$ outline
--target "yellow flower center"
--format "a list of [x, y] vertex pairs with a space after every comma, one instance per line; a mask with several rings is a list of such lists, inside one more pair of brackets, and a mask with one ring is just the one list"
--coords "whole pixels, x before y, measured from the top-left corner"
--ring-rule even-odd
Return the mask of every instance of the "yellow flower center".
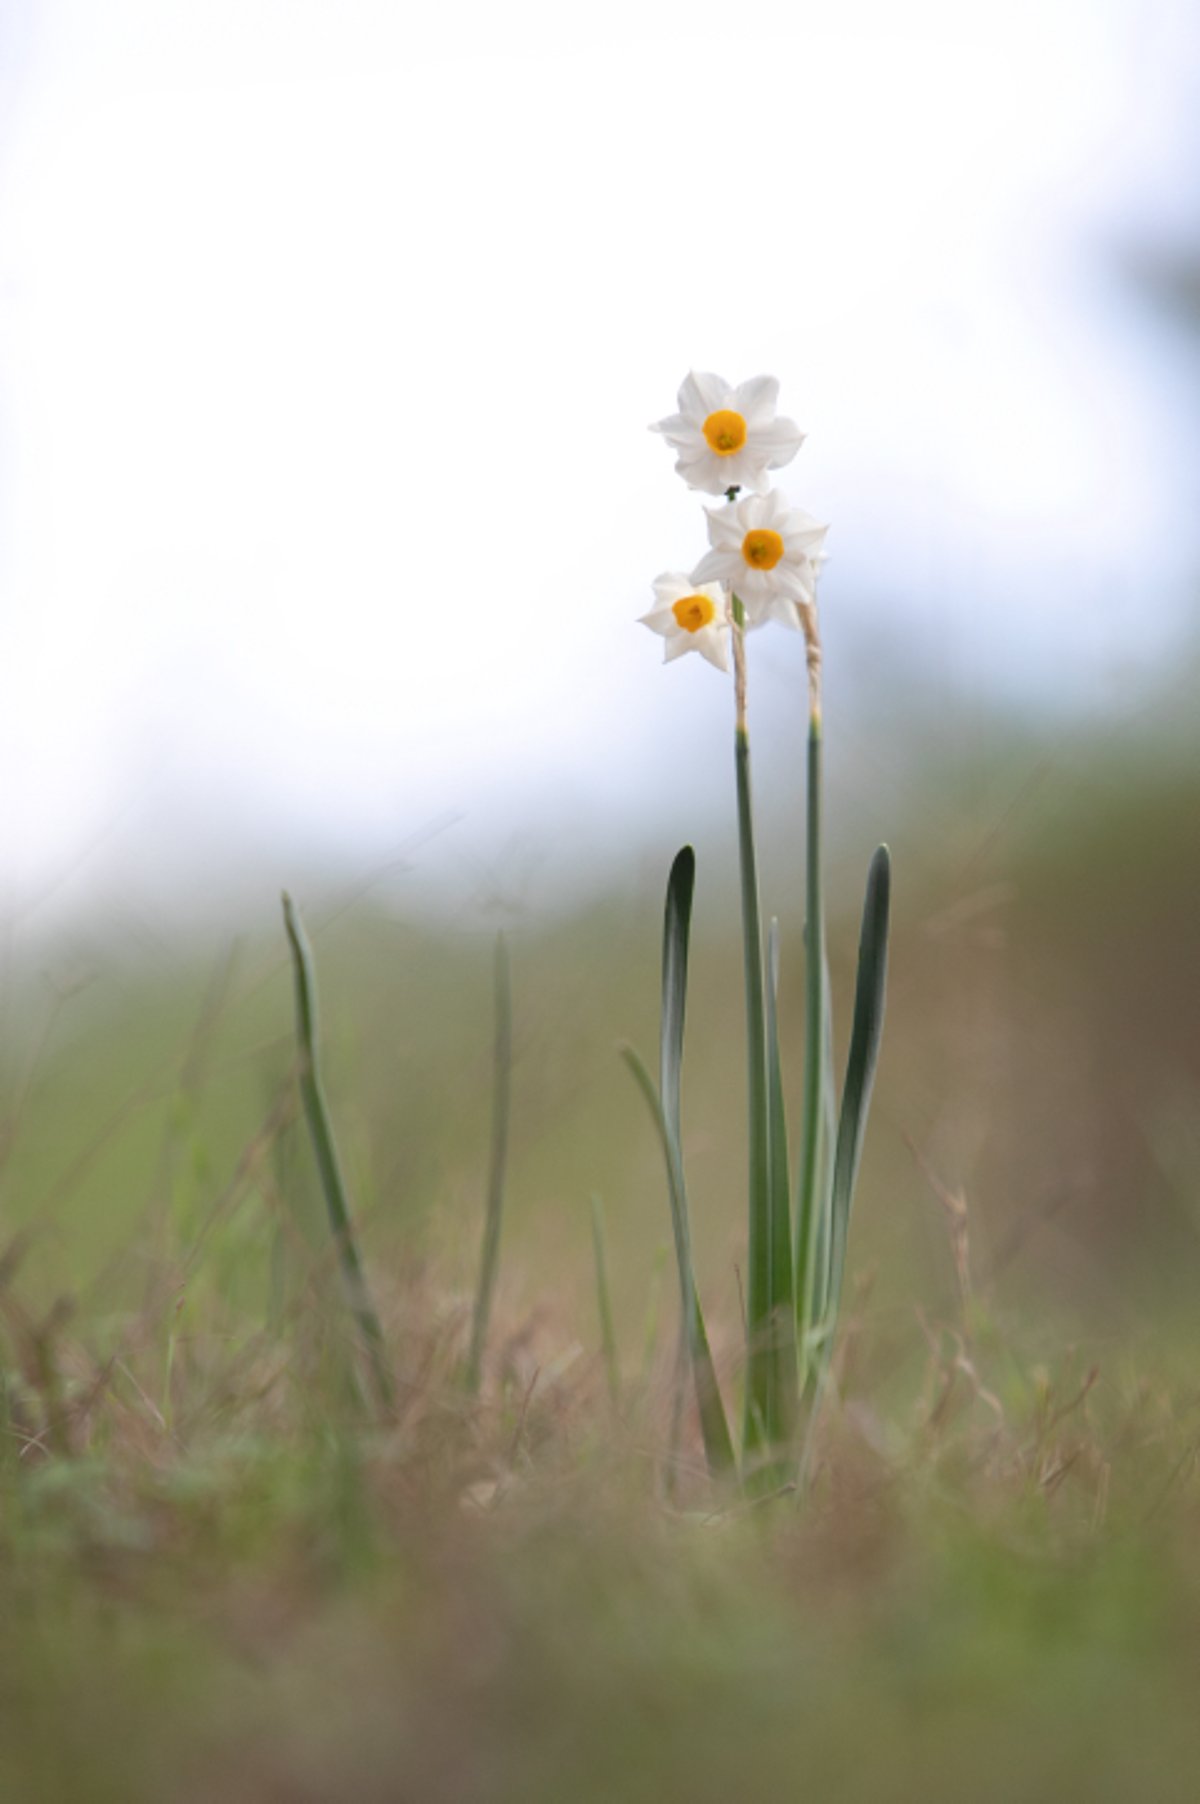
[[722, 409], [712, 413], [705, 419], [702, 430], [709, 448], [716, 454], [723, 457], [732, 456], [743, 448], [746, 442], [747, 430], [745, 419], [735, 411]]
[[684, 630], [690, 633], [695, 633], [712, 623], [716, 614], [714, 603], [707, 595], [696, 593], [681, 598], [672, 604], [672, 612], [678, 625]]
[[784, 556], [785, 549], [782, 535], [771, 529], [754, 529], [745, 535], [742, 546], [742, 554], [747, 564], [755, 569], [767, 571], [774, 569]]

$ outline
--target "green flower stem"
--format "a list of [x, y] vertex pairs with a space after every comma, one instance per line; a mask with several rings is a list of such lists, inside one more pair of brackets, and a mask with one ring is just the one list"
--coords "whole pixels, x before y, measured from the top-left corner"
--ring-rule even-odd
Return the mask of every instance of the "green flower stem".
[[827, 1265], [830, 1243], [828, 1168], [830, 1152], [827, 1114], [828, 1002], [821, 858], [822, 842], [822, 725], [819, 707], [811, 711], [807, 749], [805, 1041], [804, 1093], [798, 1182], [795, 1297], [799, 1318], [802, 1358], [806, 1355], [808, 1337], [824, 1315], [827, 1287]]
[[772, 1267], [770, 1139], [762, 933], [751, 792], [750, 753], [746, 719], [744, 611], [736, 595], [733, 599], [733, 639], [736, 695], [735, 762], [743, 934], [747, 1051], [749, 1233], [748, 1238], [747, 1327], [748, 1352], [743, 1444], [747, 1455], [778, 1443], [780, 1427], [772, 1314]]
[[318, 1052], [317, 995], [311, 951], [299, 914], [286, 892], [282, 897], [285, 925], [293, 957], [299, 1054], [299, 1083], [301, 1096], [347, 1298], [367, 1356], [377, 1402], [386, 1413], [394, 1409], [395, 1391], [382, 1328], [367, 1286], [322, 1083]]

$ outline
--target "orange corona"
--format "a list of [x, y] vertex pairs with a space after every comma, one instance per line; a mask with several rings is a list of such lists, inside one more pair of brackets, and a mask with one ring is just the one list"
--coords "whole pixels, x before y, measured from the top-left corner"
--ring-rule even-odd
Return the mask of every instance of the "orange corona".
[[776, 531], [769, 529], [756, 529], [746, 533], [742, 546], [742, 554], [746, 563], [753, 569], [767, 571], [774, 569], [784, 556], [785, 548], [782, 536]]
[[713, 602], [707, 595], [696, 593], [680, 598], [672, 604], [672, 612], [677, 623], [681, 628], [690, 633], [695, 633], [712, 623], [716, 616], [716, 610]]
[[745, 419], [737, 411], [723, 409], [710, 414], [705, 420], [702, 428], [704, 437], [710, 449], [717, 455], [723, 457], [733, 456], [746, 445], [747, 431]]

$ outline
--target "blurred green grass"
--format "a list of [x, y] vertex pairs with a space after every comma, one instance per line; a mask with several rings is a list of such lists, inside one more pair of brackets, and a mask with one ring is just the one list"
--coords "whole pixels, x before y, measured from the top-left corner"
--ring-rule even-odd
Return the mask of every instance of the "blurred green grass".
[[[851, 1256], [859, 1268], [877, 1265], [886, 1301], [945, 1297], [952, 1280], [935, 1183], [966, 1196], [974, 1257], [1009, 1299], [1102, 1317], [1137, 1298], [1184, 1305], [1198, 1268], [1196, 1177], [1200, 1164], [1200, 1017], [1194, 920], [1200, 885], [1200, 759], [1187, 721], [1155, 740], [1131, 720], [1110, 738], [1083, 731], [1050, 743], [1001, 722], [949, 765], [931, 742], [929, 768], [897, 781], [896, 914], [887, 1038]], [[83, 956], [51, 947], [12, 972], [0, 1021], [0, 1222], [35, 1230], [27, 1274], [47, 1303], [59, 1288], [138, 1286], [165, 1226], [186, 1241], [220, 1197], [293, 1060], [289, 977], [281, 931], [260, 917], [235, 944], [214, 935], [171, 959], [121, 951], [93, 936]], [[626, 1336], [642, 1317], [646, 1271], [669, 1232], [653, 1142], [615, 1048], [625, 1040], [654, 1049], [662, 873], [644, 871], [578, 909], [511, 922], [516, 1014], [513, 1138], [503, 1282], [529, 1307], [540, 1290], [590, 1297], [588, 1195], [601, 1193], [612, 1229], [615, 1307]], [[435, 1257], [448, 1285], [473, 1283], [489, 1130], [491, 924], [357, 906], [341, 910], [333, 889], [306, 898], [320, 966], [328, 1079], [356, 1206], [374, 1256], [387, 1265]], [[740, 954], [726, 838], [701, 838], [684, 1102], [700, 1270], [717, 1312], [734, 1313], [743, 1206]], [[858, 774], [835, 789], [833, 816], [861, 824], [833, 844], [831, 959], [843, 1059], [860, 887], [876, 819], [854, 806]], [[765, 892], [783, 927], [782, 1026], [794, 1116], [799, 1104], [802, 950], [796, 835], [783, 819]], [[287, 1144], [287, 1190], [298, 1216], [320, 1231], [305, 1149]]]
[[[478, 1265], [490, 1113], [491, 926], [307, 897], [322, 986], [328, 1084], [363, 1242], [409, 1403], [396, 1430], [358, 1434], [346, 1413], [347, 1342], [294, 1090], [290, 979], [282, 933], [261, 921], [169, 960], [132, 956], [99, 938], [10, 958], [0, 1042], [0, 1364], [5, 1372], [0, 1510], [0, 1797], [89, 1800], [657, 1799], [818, 1790], [843, 1799], [1192, 1798], [1200, 1613], [1194, 1293], [1200, 1274], [1199, 762], [1186, 714], [1166, 733], [1065, 734], [1049, 745], [1010, 722], [954, 761], [896, 778], [897, 904], [890, 1017], [850, 1256], [857, 1287], [812, 1502], [734, 1511], [690, 1479], [672, 1506], [659, 1489], [674, 1315], [666, 1284], [653, 1364], [642, 1363], [656, 1252], [669, 1235], [657, 1149], [615, 1047], [656, 1039], [659, 878], [512, 927], [516, 1033], [510, 1179], [490, 1380], [477, 1410], [453, 1383]], [[700, 1275], [719, 1358], [736, 1363], [744, 1178], [738, 930], [718, 834], [702, 840], [685, 1085], [685, 1133]], [[831, 952], [844, 1051], [857, 892], [875, 822], [849, 808], [863, 831], [836, 841]], [[603, 1195], [625, 1401], [614, 1418], [598, 1351], [588, 1198]], [[767, 878], [784, 927], [783, 1027], [798, 1103], [800, 892], [787, 854]], [[954, 1224], [964, 1233], [970, 1297], [956, 1279]]]

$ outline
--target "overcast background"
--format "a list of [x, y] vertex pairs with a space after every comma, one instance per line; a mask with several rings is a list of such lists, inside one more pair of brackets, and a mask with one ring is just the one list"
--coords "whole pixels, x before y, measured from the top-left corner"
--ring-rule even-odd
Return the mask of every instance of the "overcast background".
[[[271, 896], [299, 863], [370, 873], [420, 836], [435, 889], [518, 846], [549, 891], [666, 818], [727, 806], [729, 697], [720, 675], [693, 658], [662, 671], [660, 644], [635, 623], [659, 570], [690, 567], [706, 547], [700, 499], [684, 490], [649, 422], [670, 411], [687, 367], [776, 375], [808, 441], [781, 484], [832, 527], [821, 598], [834, 693], [850, 717], [857, 683], [916, 668], [933, 693], [1068, 716], [1126, 706], [1193, 638], [1198, 505], [1195, 357], [1138, 277], [1196, 242], [1200, 60], [1194, 8], [1168, 0], [1055, 0], [1049, 5], [762, 4], [736, 22], [726, 4], [450, 7], [236, 0], [0, 0], [0, 896], [9, 921], [48, 921], [108, 894], [161, 911], [213, 904], [249, 870]], [[800, 649], [774, 630], [754, 640], [756, 693], [767, 712], [794, 717]]]

